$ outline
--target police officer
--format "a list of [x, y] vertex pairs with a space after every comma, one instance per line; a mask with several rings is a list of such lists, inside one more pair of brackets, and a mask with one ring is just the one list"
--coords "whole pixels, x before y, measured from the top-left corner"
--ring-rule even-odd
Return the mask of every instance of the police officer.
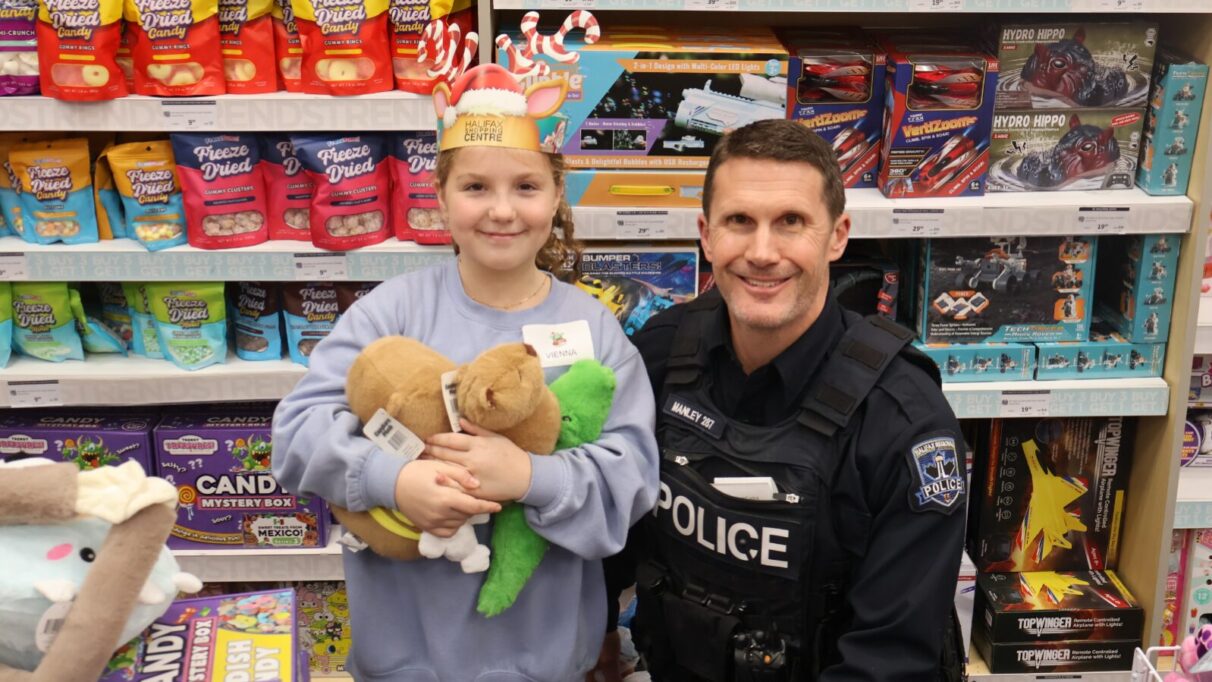
[[829, 265], [846, 250], [850, 226], [840, 172], [829, 144], [797, 123], [769, 119], [726, 134], [714, 149], [706, 175], [699, 227], [703, 251], [713, 267], [716, 290], [655, 317], [633, 340], [647, 363], [659, 410], [657, 430], [662, 452], [660, 494], [656, 509], [634, 528], [627, 550], [606, 565], [612, 596], [634, 577], [639, 600], [632, 632], [654, 679], [674, 682], [770, 680], [929, 682], [959, 678], [951, 610], [960, 558], [966, 504], [963, 446], [958, 424], [939, 387], [937, 367], [910, 347], [911, 332], [879, 317], [866, 318], [842, 309], [829, 293]]

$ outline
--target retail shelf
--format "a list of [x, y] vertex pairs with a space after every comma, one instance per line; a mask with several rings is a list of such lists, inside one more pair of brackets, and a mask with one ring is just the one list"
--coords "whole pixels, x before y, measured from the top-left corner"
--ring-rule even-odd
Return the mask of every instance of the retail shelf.
[[1174, 516], [1174, 528], [1212, 528], [1212, 468], [1196, 468], [1188, 467], [1180, 469]]
[[258, 95], [227, 95], [197, 98], [161, 98], [132, 96], [101, 102], [68, 102], [40, 96], [0, 98], [0, 117], [6, 130], [123, 131], [316, 131], [431, 130], [435, 126], [431, 97], [395, 91], [352, 97], [338, 97], [281, 92]]
[[0, 278], [12, 281], [223, 281], [253, 280], [272, 281], [319, 280], [380, 281], [401, 273], [434, 264], [450, 257], [453, 252], [448, 246], [424, 246], [393, 240], [348, 252], [327, 252], [303, 242], [273, 241], [252, 247], [222, 250], [204, 250], [185, 245], [151, 253], [131, 239], [118, 239], [78, 245], [31, 245], [15, 237], [0, 238]]
[[691, 11], [806, 12], [887, 12], [908, 13], [950, 11], [979, 13], [1000, 12], [1050, 12], [1057, 13], [1080, 12], [1143, 12], [1158, 13], [1169, 12], [1202, 13], [1212, 12], [1205, 0], [536, 0], [493, 0], [493, 9], [569, 9]]
[[109, 355], [88, 355], [86, 360], [53, 363], [26, 357], [14, 357], [6, 368], [0, 370], [0, 407], [39, 407], [55, 405], [147, 405], [156, 404], [277, 400], [286, 395], [306, 372], [305, 368], [288, 360], [266, 361], [245, 361], [231, 356], [224, 365], [216, 365], [192, 372], [180, 369], [167, 360]]
[[249, 582], [343, 580], [342, 550], [335, 540], [337, 533], [331, 533], [333, 539], [327, 547], [318, 549], [255, 549], [173, 550], [173, 554], [184, 571], [194, 574], [204, 582]]
[[1195, 334], [1194, 355], [1205, 355], [1212, 354], [1212, 297], [1202, 296], [1198, 299], [1199, 309]]
[[1170, 391], [1162, 378], [1134, 378], [1015, 382], [944, 383], [943, 391], [958, 418], [970, 418], [1065, 416], [1081, 417], [1092, 416], [1136, 416], [1165, 415]]

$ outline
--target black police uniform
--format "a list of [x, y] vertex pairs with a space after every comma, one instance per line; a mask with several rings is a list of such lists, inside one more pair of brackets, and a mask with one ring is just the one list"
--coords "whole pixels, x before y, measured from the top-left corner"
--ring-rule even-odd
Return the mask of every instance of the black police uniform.
[[[740, 682], [751, 679], [839, 681], [843, 680], [934, 681], [952, 678], [940, 663], [952, 623], [952, 602], [961, 552], [965, 505], [963, 443], [957, 422], [937, 385], [937, 369], [923, 356], [905, 347], [910, 332], [889, 322], [844, 311], [831, 297], [814, 325], [771, 363], [746, 377], [734, 357], [724, 301], [714, 292], [661, 314], [633, 338], [646, 362], [658, 401], [658, 440], [662, 448], [661, 492], [657, 508], [634, 529], [626, 551], [606, 564], [612, 594], [634, 574], [640, 599], [632, 632], [656, 680]], [[775, 500], [745, 500], [723, 494], [711, 485], [716, 477], [773, 477], [778, 490]]]

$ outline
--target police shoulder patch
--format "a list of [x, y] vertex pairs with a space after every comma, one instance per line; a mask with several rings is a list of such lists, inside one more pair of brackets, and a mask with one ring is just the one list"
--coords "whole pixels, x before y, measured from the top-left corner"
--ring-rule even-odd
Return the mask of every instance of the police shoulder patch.
[[957, 451], [956, 439], [952, 436], [939, 434], [924, 438], [911, 447], [908, 453], [908, 462], [910, 471], [909, 506], [915, 513], [931, 510], [948, 514], [961, 507], [965, 491], [965, 477], [962, 468], [963, 464]]

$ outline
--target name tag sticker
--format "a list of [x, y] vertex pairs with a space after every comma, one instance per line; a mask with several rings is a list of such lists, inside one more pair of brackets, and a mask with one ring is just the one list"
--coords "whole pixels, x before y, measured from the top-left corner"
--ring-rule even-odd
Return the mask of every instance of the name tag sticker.
[[585, 319], [572, 322], [553, 325], [526, 325], [522, 327], [523, 341], [535, 349], [539, 355], [542, 368], [569, 366], [579, 360], [595, 358], [593, 340], [589, 324]]
[[721, 438], [724, 432], [725, 424], [720, 416], [703, 408], [696, 403], [680, 395], [671, 394], [667, 399], [662, 410], [665, 414], [669, 415], [706, 433], [715, 439]]
[[713, 482], [713, 487], [724, 494], [743, 499], [758, 501], [774, 501], [778, 493], [777, 486], [772, 477], [714, 477]]

